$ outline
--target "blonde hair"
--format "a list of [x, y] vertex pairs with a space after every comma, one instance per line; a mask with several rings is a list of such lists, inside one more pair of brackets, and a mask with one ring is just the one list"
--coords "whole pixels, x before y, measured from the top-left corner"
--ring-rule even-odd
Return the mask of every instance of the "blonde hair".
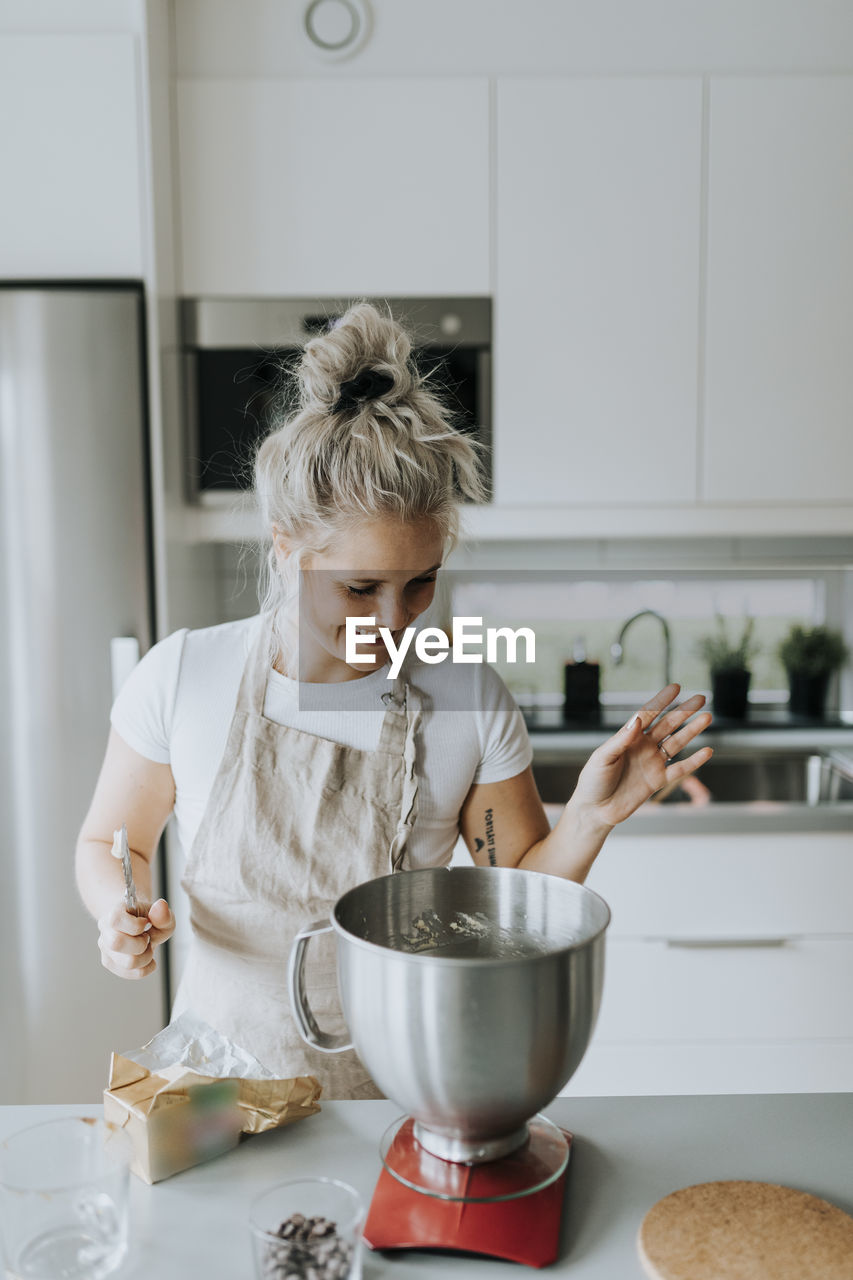
[[[254, 470], [255, 491], [266, 530], [279, 529], [295, 549], [282, 573], [271, 542], [262, 567], [261, 608], [274, 614], [274, 643], [290, 660], [295, 652], [295, 604], [300, 559], [306, 552], [321, 554], [335, 536], [363, 518], [395, 516], [402, 520], [432, 520], [449, 551], [458, 539], [460, 498], [481, 502], [485, 493], [478, 460], [479, 445], [454, 427], [450, 413], [417, 370], [412, 355], [412, 340], [401, 324], [364, 301], [350, 307], [332, 328], [307, 342], [298, 371], [297, 409], [264, 439], [257, 452]], [[358, 398], [367, 372], [373, 373], [371, 398]]]

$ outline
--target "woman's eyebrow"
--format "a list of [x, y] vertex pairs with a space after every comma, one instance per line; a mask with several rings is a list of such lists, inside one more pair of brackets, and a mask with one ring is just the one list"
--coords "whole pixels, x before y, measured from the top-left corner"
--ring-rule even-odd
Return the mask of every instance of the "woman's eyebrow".
[[[355, 582], [362, 584], [376, 584], [383, 583], [385, 580], [381, 578], [364, 578], [346, 575], [348, 581]], [[438, 570], [441, 566], [441, 561], [427, 569], [418, 572], [413, 576], [418, 577]]]

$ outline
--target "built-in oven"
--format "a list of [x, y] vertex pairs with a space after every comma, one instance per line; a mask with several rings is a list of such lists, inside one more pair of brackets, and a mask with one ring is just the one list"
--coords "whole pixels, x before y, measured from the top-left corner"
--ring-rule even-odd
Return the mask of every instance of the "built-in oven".
[[[350, 299], [237, 299], [203, 298], [182, 300], [181, 316], [187, 398], [187, 479], [190, 499], [212, 505], [252, 485], [252, 460], [258, 444], [288, 407], [288, 374], [298, 362], [305, 342], [324, 329], [346, 309]], [[489, 494], [491, 490], [491, 358], [492, 306], [489, 297], [367, 299], [389, 309], [413, 337], [413, 355], [420, 370], [431, 373], [458, 427], [483, 443], [483, 471]]]

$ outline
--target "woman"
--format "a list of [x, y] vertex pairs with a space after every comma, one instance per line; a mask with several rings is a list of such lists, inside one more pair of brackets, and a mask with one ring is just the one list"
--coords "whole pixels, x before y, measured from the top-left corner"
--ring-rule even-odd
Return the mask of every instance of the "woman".
[[[354, 1053], [329, 1058], [306, 1047], [295, 1030], [283, 984], [291, 939], [351, 886], [394, 870], [447, 864], [460, 830], [475, 862], [543, 871], [583, 882], [609, 831], [662, 786], [694, 772], [711, 754], [708, 747], [669, 763], [710, 721], [699, 695], [666, 712], [679, 686], [664, 688], [591, 756], [556, 827], [551, 831], [533, 780], [530, 747], [522, 718], [501, 680], [487, 665], [427, 665], [409, 655], [393, 683], [379, 627], [387, 627], [395, 645], [433, 599], [436, 575], [457, 535], [457, 499], [481, 494], [475, 450], [451, 425], [411, 362], [409, 338], [394, 321], [363, 303], [307, 345], [300, 371], [301, 401], [298, 411], [262, 442], [254, 480], [271, 541], [266, 596], [257, 617], [197, 631], [179, 631], [155, 646], [131, 675], [115, 702], [106, 756], [77, 848], [77, 877], [82, 899], [99, 924], [102, 963], [119, 977], [139, 979], [156, 970], [155, 950], [175, 929], [166, 901], [150, 903], [150, 866], [163, 827], [173, 811], [187, 860], [182, 882], [190, 898], [194, 941], [172, 1015], [190, 1008], [282, 1076], [314, 1073], [328, 1096], [379, 1096]], [[110, 854], [112, 832], [125, 821], [144, 915], [135, 919], [123, 909], [121, 868]], [[329, 959], [311, 981], [311, 999], [321, 1024], [333, 1015], [334, 963]], [[346, 618], [364, 618], [357, 662], [347, 653]]]

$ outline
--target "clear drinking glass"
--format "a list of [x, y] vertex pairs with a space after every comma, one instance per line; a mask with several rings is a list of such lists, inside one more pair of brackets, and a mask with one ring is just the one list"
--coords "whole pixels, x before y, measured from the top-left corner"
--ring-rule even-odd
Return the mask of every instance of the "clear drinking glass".
[[319, 1280], [357, 1280], [361, 1275], [361, 1237], [365, 1216], [364, 1205], [358, 1193], [346, 1183], [329, 1178], [313, 1177], [279, 1184], [256, 1198], [251, 1207], [249, 1225], [253, 1240], [256, 1277], [260, 1280], [284, 1280], [291, 1276], [312, 1276]]
[[99, 1280], [118, 1268], [127, 1251], [128, 1186], [132, 1144], [119, 1127], [94, 1117], [69, 1117], [42, 1123], [9, 1136], [0, 1146], [0, 1235], [6, 1260], [6, 1275], [14, 1280]]

